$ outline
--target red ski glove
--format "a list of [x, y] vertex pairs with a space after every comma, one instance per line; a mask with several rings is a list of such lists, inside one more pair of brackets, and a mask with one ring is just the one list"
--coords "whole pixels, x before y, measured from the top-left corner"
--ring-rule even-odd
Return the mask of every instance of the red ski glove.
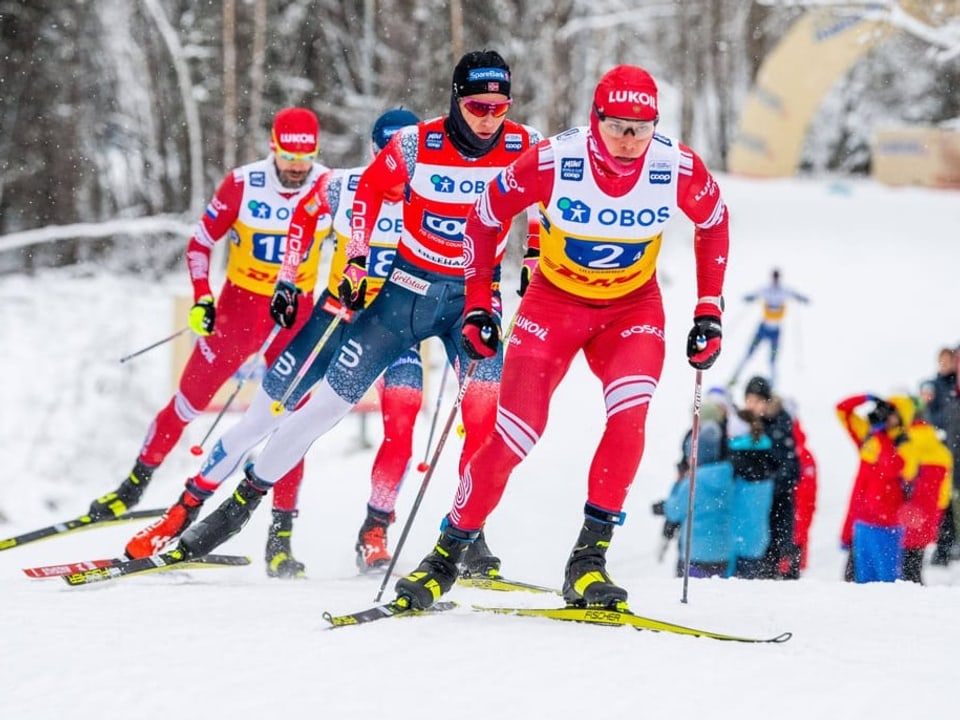
[[498, 353], [501, 335], [499, 324], [495, 317], [487, 310], [479, 308], [475, 308], [466, 313], [463, 320], [462, 329], [462, 340], [464, 348], [470, 358], [477, 360], [492, 358]]

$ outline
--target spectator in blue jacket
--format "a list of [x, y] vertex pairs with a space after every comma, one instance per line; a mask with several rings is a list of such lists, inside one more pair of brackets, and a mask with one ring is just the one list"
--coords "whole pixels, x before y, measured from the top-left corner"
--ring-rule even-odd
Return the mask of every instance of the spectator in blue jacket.
[[[733, 467], [726, 457], [726, 439], [721, 424], [712, 420], [706, 420], [700, 425], [699, 433], [694, 495], [689, 576], [694, 577], [725, 576], [731, 549], [731, 530], [730, 526], [733, 488]], [[679, 524], [680, 551], [677, 566], [677, 575], [682, 577], [685, 554], [686, 527], [690, 481], [689, 469], [674, 485], [664, 505], [664, 513], [667, 521]], [[691, 440], [689, 431], [683, 443], [684, 458], [689, 464]]]

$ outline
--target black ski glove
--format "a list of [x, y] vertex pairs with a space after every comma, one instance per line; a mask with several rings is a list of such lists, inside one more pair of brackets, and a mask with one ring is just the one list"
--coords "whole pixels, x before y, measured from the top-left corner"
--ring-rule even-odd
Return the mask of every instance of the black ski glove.
[[288, 329], [292, 327], [296, 319], [300, 290], [289, 282], [281, 281], [276, 285], [270, 306], [270, 314], [274, 321], [284, 329]]

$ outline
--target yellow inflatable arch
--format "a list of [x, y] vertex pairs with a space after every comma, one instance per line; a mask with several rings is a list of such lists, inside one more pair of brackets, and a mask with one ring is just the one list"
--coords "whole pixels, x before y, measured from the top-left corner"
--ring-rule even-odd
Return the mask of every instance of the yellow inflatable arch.
[[792, 27], [761, 65], [756, 82], [742, 109], [739, 126], [728, 155], [728, 172], [763, 177], [794, 176], [799, 161], [805, 137], [824, 95], [845, 74], [870, 50], [891, 34], [892, 28], [888, 25], [856, 15], [843, 15], [827, 10], [806, 12]]

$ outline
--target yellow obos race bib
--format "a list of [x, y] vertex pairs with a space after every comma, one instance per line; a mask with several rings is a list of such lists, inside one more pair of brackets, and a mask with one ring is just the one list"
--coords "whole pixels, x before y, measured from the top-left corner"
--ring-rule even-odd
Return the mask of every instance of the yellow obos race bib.
[[679, 171], [678, 145], [670, 138], [655, 136], [649, 147], [634, 187], [619, 198], [608, 195], [598, 186], [590, 166], [585, 128], [574, 128], [550, 139], [550, 145], [541, 147], [540, 164], [554, 167], [553, 185], [549, 202], [540, 206], [540, 270], [551, 283], [572, 294], [585, 298], [607, 300], [624, 296], [643, 286], [654, 274], [663, 236], [663, 228], [677, 212], [677, 186]]
[[577, 296], [599, 299], [611, 299], [624, 296], [645, 284], [654, 273], [662, 239], [662, 234], [642, 239], [620, 239], [581, 237], [560, 231], [541, 213], [541, 251], [540, 270], [552, 284]]
[[[230, 231], [230, 246], [226, 275], [232, 283], [251, 292], [268, 296], [272, 295], [282, 263], [290, 220], [301, 198], [310, 191], [318, 173], [324, 169], [316, 164], [309, 179], [299, 190], [293, 191], [280, 185], [270, 159], [246, 165], [236, 171], [243, 174], [244, 191], [238, 216]], [[330, 232], [331, 220], [329, 213], [318, 217], [313, 243], [300, 264], [295, 283], [304, 293], [311, 293], [316, 285], [322, 240]]]

